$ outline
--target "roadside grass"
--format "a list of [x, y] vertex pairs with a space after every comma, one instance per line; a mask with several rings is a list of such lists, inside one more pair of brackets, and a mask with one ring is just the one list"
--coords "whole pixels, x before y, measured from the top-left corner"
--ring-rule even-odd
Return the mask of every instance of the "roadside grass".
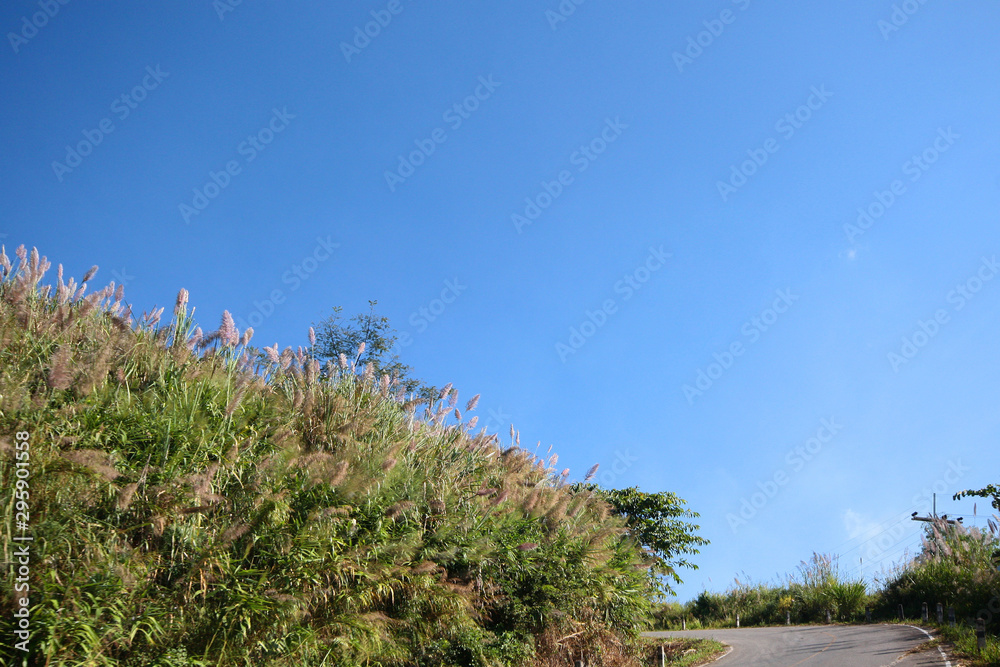
[[728, 646], [712, 639], [688, 638], [673, 638], [665, 640], [647, 640], [647, 648], [645, 653], [647, 657], [646, 664], [660, 665], [660, 647], [664, 647], [664, 654], [666, 658], [666, 665], [673, 667], [695, 667], [712, 662], [726, 652]]
[[978, 649], [976, 636], [973, 628], [963, 625], [952, 627], [947, 626], [939, 628], [942, 639], [953, 645], [952, 656], [961, 659], [966, 667], [1000, 667], [1000, 641], [995, 637], [988, 635], [986, 639], [986, 647], [982, 652]]
[[831, 615], [831, 621], [850, 622], [863, 619], [868, 596], [864, 582], [840, 578], [835, 558], [815, 553], [810, 561], [802, 563], [797, 576], [789, 576], [782, 584], [754, 583], [745, 575], [724, 593], [703, 592], [694, 600], [686, 604], [670, 603], [656, 606], [653, 611], [655, 630], [679, 630], [686, 620], [688, 629], [736, 627], [738, 617], [740, 627], [754, 627], [785, 624], [787, 618], [792, 624], [825, 623], [827, 610]]

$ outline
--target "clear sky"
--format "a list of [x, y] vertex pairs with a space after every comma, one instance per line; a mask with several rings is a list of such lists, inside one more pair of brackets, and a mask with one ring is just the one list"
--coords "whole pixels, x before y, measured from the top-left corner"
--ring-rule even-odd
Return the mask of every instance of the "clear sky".
[[308, 327], [340, 304], [350, 314], [365, 311], [370, 298], [406, 337], [401, 356], [429, 384], [455, 383], [465, 398], [481, 392], [480, 419], [505, 435], [512, 421], [529, 449], [552, 447], [577, 480], [596, 462], [603, 485], [675, 491], [701, 514], [702, 534], [711, 541], [678, 591], [682, 599], [727, 586], [737, 574], [763, 581], [793, 570], [814, 551], [842, 553], [842, 570], [869, 575], [919, 542], [911, 511], [927, 512], [936, 486], [939, 511], [972, 515], [972, 501], [951, 502], [954, 491], [1000, 481], [998, 389], [1000, 302], [1000, 5], [993, 1], [852, 0], [834, 3], [732, 1], [649, 3], [597, 0], [486, 3], [383, 0], [345, 3], [16, 1], [1, 9], [0, 232], [7, 247], [34, 246], [74, 276], [99, 263], [98, 283], [115, 279], [138, 310], [172, 304], [178, 288], [187, 287], [201, 322], [214, 329], [224, 308], [255, 328], [257, 344], [303, 345]]

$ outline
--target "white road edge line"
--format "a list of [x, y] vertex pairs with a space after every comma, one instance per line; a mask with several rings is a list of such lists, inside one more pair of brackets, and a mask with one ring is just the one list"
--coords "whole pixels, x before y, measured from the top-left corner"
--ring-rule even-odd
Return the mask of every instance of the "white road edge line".
[[718, 661], [727, 656], [733, 651], [734, 647], [731, 645], [725, 645], [727, 646], [727, 650], [721, 655], [716, 658], [716, 659], [712, 661], [713, 663]]
[[[952, 667], [952, 666], [945, 653], [939, 644], [937, 648], [946, 667]], [[933, 638], [927, 631], [922, 628], [915, 626], [903, 624], [905, 628], [906, 627], [910, 627], [921, 631], [927, 636], [929, 640], [933, 640]]]

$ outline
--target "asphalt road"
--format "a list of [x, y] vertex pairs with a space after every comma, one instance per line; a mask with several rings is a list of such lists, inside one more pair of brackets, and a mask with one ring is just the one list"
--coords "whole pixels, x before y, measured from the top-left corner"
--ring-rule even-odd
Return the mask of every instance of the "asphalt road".
[[713, 638], [734, 648], [729, 654], [715, 662], [712, 667], [791, 667], [801, 665], [808, 667], [883, 667], [891, 664], [895, 667], [941, 667], [947, 664], [941, 653], [936, 648], [912, 654], [895, 663], [905, 652], [927, 640], [928, 636], [916, 627], [886, 624], [857, 626], [839, 625], [778, 627], [643, 633], [649, 637], [692, 637]]

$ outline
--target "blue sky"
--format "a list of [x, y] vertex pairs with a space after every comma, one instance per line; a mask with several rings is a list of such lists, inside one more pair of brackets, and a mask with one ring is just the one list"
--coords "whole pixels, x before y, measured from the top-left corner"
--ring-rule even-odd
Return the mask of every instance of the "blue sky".
[[678, 592], [682, 599], [727, 586], [737, 574], [761, 581], [792, 571], [814, 551], [842, 553], [842, 570], [870, 575], [920, 542], [909, 512], [927, 512], [936, 489], [939, 511], [972, 514], [972, 502], [951, 502], [952, 492], [996, 482], [1000, 462], [996, 334], [1000, 319], [1000, 123], [1000, 5], [983, 0], [957, 5], [937, 1], [806, 3], [749, 0], [678, 3], [512, 1], [496, 4], [400, 0], [353, 3], [98, 3], [17, 0], [0, 10], [3, 104], [0, 108], [0, 233], [8, 247], [33, 246], [77, 277], [96, 262], [99, 281], [116, 280], [138, 310], [172, 304], [178, 288], [187, 287], [202, 322], [214, 328], [224, 308], [255, 327], [257, 344], [303, 345], [308, 327], [339, 305], [349, 314], [364, 311], [370, 298], [407, 339], [401, 358], [430, 384], [455, 383], [465, 397], [481, 392], [480, 419], [505, 434], [512, 421], [526, 444], [551, 446], [578, 479], [595, 462], [603, 485], [675, 491], [701, 514], [702, 534], [711, 540]]

